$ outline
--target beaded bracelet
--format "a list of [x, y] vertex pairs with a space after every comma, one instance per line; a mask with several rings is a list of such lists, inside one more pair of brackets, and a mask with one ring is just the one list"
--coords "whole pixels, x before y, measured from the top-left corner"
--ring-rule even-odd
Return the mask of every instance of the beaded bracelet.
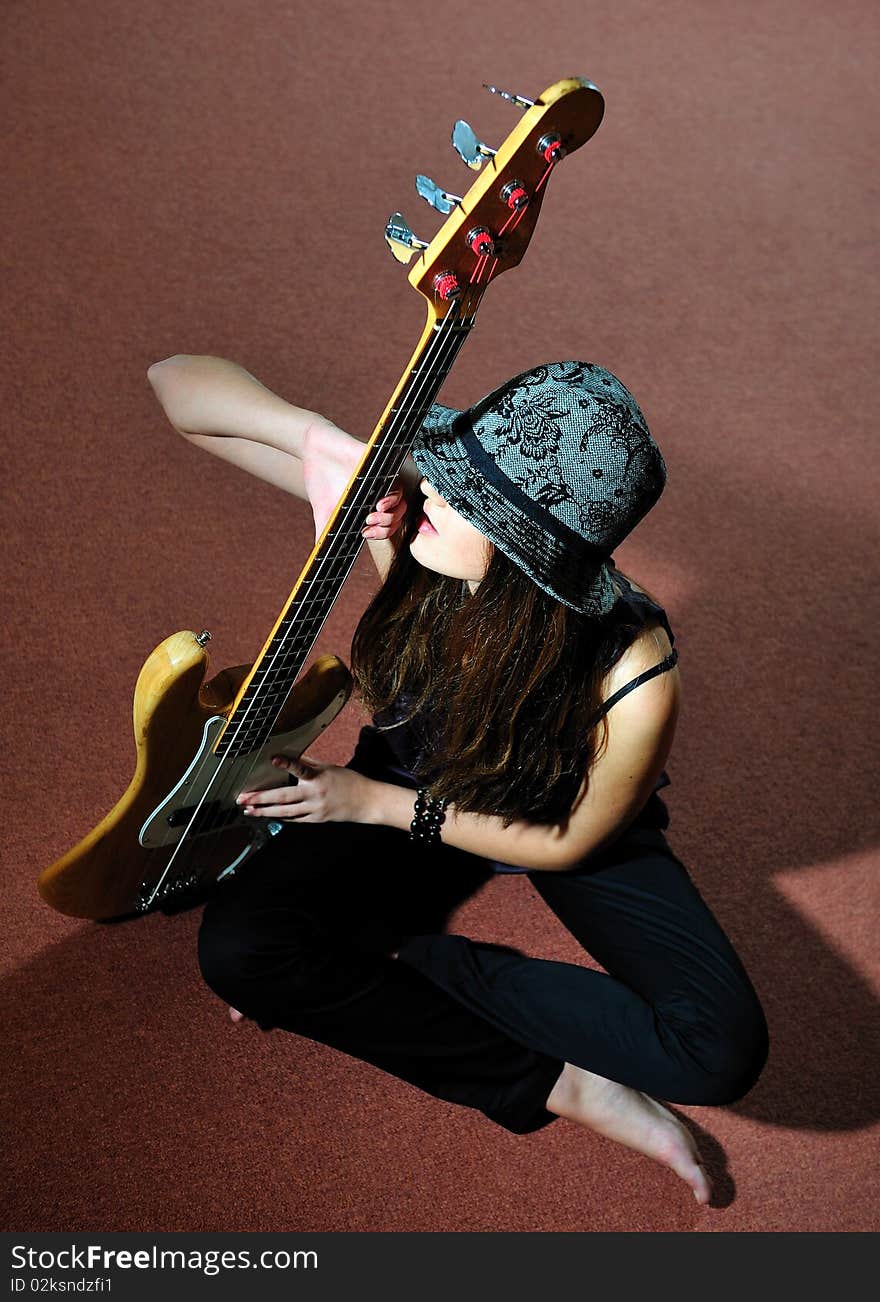
[[446, 798], [430, 798], [428, 788], [418, 788], [414, 808], [414, 817], [410, 826], [410, 840], [432, 843], [440, 839], [440, 826], [445, 818]]

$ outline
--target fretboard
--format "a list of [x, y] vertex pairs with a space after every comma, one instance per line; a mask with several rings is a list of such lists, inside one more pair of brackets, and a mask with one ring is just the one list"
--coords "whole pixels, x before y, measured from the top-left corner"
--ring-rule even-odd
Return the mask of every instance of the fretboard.
[[365, 541], [361, 533], [365, 517], [388, 489], [414, 443], [419, 430], [473, 324], [473, 316], [461, 320], [455, 307], [424, 336], [396, 390], [392, 402], [368, 443], [366, 455], [297, 582], [268, 641], [246, 679], [214, 751], [217, 756], [233, 757], [253, 752], [268, 740], [283, 706]]

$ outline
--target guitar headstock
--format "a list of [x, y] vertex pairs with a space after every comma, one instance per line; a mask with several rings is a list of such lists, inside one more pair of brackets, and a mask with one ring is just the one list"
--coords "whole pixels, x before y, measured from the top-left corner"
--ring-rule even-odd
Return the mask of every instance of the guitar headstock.
[[490, 281], [522, 260], [536, 224], [549, 176], [560, 161], [591, 138], [602, 121], [605, 100], [596, 86], [584, 78], [567, 78], [552, 85], [535, 101], [497, 91], [525, 110], [521, 119], [496, 151], [481, 143], [466, 123], [458, 122], [452, 140], [461, 157], [481, 173], [463, 197], [448, 195], [423, 176], [418, 179], [419, 192], [449, 217], [430, 242], [415, 240], [398, 212], [389, 220], [385, 236], [396, 258], [406, 262], [416, 250], [419, 255], [408, 275], [409, 282], [428, 301], [429, 310], [438, 320], [455, 308], [456, 315], [472, 316]]

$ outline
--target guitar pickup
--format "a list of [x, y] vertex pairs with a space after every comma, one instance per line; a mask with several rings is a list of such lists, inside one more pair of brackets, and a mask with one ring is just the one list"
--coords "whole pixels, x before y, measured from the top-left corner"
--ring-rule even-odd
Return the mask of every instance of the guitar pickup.
[[236, 808], [231, 809], [213, 801], [205, 804], [198, 808], [194, 806], [186, 806], [178, 807], [166, 817], [167, 826], [174, 827], [191, 824], [188, 831], [195, 835], [204, 834], [222, 829], [238, 821], [240, 816], [240, 810]]

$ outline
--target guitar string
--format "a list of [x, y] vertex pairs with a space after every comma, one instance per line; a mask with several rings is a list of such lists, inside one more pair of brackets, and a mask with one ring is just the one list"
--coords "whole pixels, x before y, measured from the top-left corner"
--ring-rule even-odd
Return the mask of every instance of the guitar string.
[[[462, 312], [463, 300], [462, 304], [455, 304], [445, 318], [426, 354], [421, 373], [418, 378], [420, 382], [424, 381], [410, 406], [410, 410], [416, 409], [426, 384], [430, 384], [433, 377], [430, 354], [431, 349], [443, 352], [443, 344], [442, 337], [444, 330], [451, 335], [451, 347], [446, 349], [446, 353], [453, 352], [453, 360], [455, 354], [453, 350], [461, 347], [466, 336], [462, 330], [456, 338], [453, 329], [455, 322], [462, 319]], [[345, 563], [345, 556], [341, 558], [319, 557], [314, 580], [310, 576], [309, 586], [312, 591], [317, 584], [338, 581], [339, 575], [320, 576], [321, 567], [329, 564], [331, 568], [338, 564], [340, 559]], [[268, 667], [267, 675], [275, 667], [275, 662], [280, 654], [283, 660], [292, 652], [296, 656], [298, 638], [295, 631], [291, 640], [294, 646], [290, 649], [285, 644], [291, 629], [287, 628], [283, 633], [271, 663]], [[336, 527], [333, 532], [344, 533], [349, 526], [348, 517], [355, 511], [360, 519], [363, 509], [363, 504], [356, 508], [350, 501], [344, 509], [341, 517], [336, 523]], [[528, 205], [518, 210], [514, 210], [499, 231], [499, 235], [505, 233], [510, 226], [511, 231], [516, 229], [528, 210]], [[242, 730], [249, 726], [253, 726], [253, 720], [248, 723], [248, 715], [251, 709], [259, 701], [259, 686], [254, 696], [249, 703], [241, 722], [237, 728], [232, 740], [233, 747]], [[486, 254], [478, 257], [470, 279], [470, 285], [478, 284], [484, 272], [490, 255]], [[233, 785], [238, 786], [239, 790], [246, 789], [246, 783], [241, 783], [239, 774], [234, 784], [231, 781], [217, 801], [221, 806], [230, 794]], [[245, 774], [246, 779], [250, 777], [259, 761], [259, 755], [267, 738], [263, 743], [258, 744], [251, 763]], [[388, 451], [380, 468], [376, 473], [376, 478], [387, 469], [390, 463], [397, 459], [397, 452]], [[551, 161], [544, 171], [536, 187], [536, 194], [543, 186], [555, 165]], [[403, 415], [403, 423], [405, 424], [409, 414], [399, 411], [394, 414], [394, 418], [385, 432], [389, 437], [387, 441], [391, 442], [391, 432], [397, 417]], [[269, 710], [276, 710], [275, 719], [283, 706], [289, 693], [289, 689], [282, 701], [269, 703]], [[355, 554], [348, 563], [348, 568], [342, 576], [342, 583], [353, 566], [361, 549], [363, 539]], [[303, 612], [311, 604], [315, 604], [315, 599], [309, 596], [300, 606], [296, 613], [301, 617]], [[207, 788], [194, 815], [181, 838], [182, 841], [195, 819], [207, 793]], [[491, 279], [499, 260], [497, 255], [483, 285], [483, 289]], [[217, 828], [221, 820], [215, 819], [205, 830], [206, 835]], [[211, 780], [208, 788], [221, 773], [223, 756], [221, 762]], [[261, 712], [266, 709], [266, 700], [256, 712], [255, 716], [258, 720]], [[320, 632], [320, 628], [311, 638], [312, 646]], [[468, 332], [473, 323], [474, 314], [468, 320]], [[260, 724], [257, 735], [265, 722], [263, 719]], [[269, 693], [270, 697], [275, 693]]]
[[[521, 208], [513, 210], [504, 225], [500, 229], [499, 234], [503, 234], [507, 229], [509, 225], [512, 231], [519, 225], [528, 210], [528, 205]], [[488, 260], [489, 254], [478, 256], [470, 282], [471, 285], [479, 281], [486, 262]], [[455, 308], [448, 313], [438, 333], [439, 336], [448, 320], [450, 323], [448, 330], [452, 332], [452, 319], [461, 319], [460, 305], [454, 305], [458, 309], [458, 317], [456, 317]], [[348, 503], [341, 518], [345, 524], [337, 531], [342, 532], [348, 525], [347, 517], [353, 511], [362, 512], [363, 506], [356, 508], [350, 503]], [[536, 192], [541, 189], [550, 173], [553, 169], [554, 163], [550, 161], [536, 186]], [[276, 655], [283, 654], [284, 659], [288, 655], [288, 651], [284, 646], [284, 638], [287, 634], [287, 630], [280, 641]], [[331, 579], [323, 578], [316, 574], [316, 580], [310, 580], [310, 584], [332, 581], [336, 581], [336, 575], [332, 576]], [[242, 722], [233, 739], [233, 744], [242, 728], [247, 725], [247, 710]], [[460, 347], [463, 340], [463, 332], [460, 332], [460, 337], [457, 339], [453, 337], [452, 344]], [[424, 366], [425, 377], [429, 382], [432, 378], [430, 366]], [[327, 563], [323, 558], [319, 558], [317, 571], [320, 571], [321, 565]], [[303, 608], [307, 608], [313, 598], [308, 598], [303, 604]], [[251, 705], [256, 703], [257, 697], [256, 695], [248, 706], [248, 711]], [[383, 469], [387, 468], [389, 457], [386, 456]], [[410, 405], [415, 408], [418, 404], [418, 399]], [[349, 564], [349, 570], [354, 563], [355, 556]], [[257, 761], [254, 764], [248, 772], [249, 777]], [[330, 564], [332, 565], [337, 563], [335, 559], [331, 559]], [[389, 431], [393, 428], [394, 420], [389, 426]], [[492, 271], [499, 260], [497, 256]], [[281, 701], [278, 708], [280, 709], [285, 702]], [[269, 705], [270, 709], [274, 708], [274, 702]], [[274, 662], [270, 665], [270, 669], [274, 667]], [[472, 325], [473, 319], [471, 315], [470, 322]], [[423, 404], [425, 412], [428, 408]], [[296, 643], [296, 635], [292, 640]], [[263, 709], [266, 709], [264, 701]], [[424, 389], [424, 385], [422, 385], [422, 392]], [[397, 412], [395, 417], [401, 413]], [[360, 544], [358, 550], [358, 555], [360, 550]], [[261, 712], [258, 709], [257, 714]], [[405, 423], [406, 417], [403, 418]], [[417, 398], [421, 396], [420, 393]]]
[[[153, 891], [151, 901], [159, 889], [182, 845], [189, 843], [188, 847], [191, 859], [197, 848], [192, 844], [196, 837], [187, 837], [193, 824], [197, 819], [203, 803], [211, 787], [217, 778], [222, 774], [224, 761], [226, 757], [222, 756], [220, 761], [205, 790], [187, 826], [183, 831], [171, 855], [163, 873]], [[466, 336], [461, 331], [457, 340], [453, 332], [453, 321], [461, 318], [461, 310], [456, 314], [455, 309], [451, 309], [445, 318], [431, 346], [436, 350], [440, 350], [441, 344], [441, 339], [444, 329], [449, 321], [448, 332], [452, 337], [453, 346], [457, 343], [459, 349]], [[332, 576], [328, 578], [319, 574], [322, 565], [326, 566], [327, 562], [332, 566], [338, 563], [338, 558], [327, 558], [319, 557], [315, 580], [310, 579], [310, 589], [314, 587], [315, 583], [335, 582], [339, 576]], [[251, 709], [259, 700], [259, 685], [257, 690], [248, 705], [241, 722], [238, 726], [232, 740], [233, 747], [242, 730], [248, 725], [247, 717]], [[470, 281], [471, 286], [479, 282], [485, 269], [489, 254], [478, 257]], [[280, 654], [285, 659], [289, 653], [289, 648], [285, 645], [290, 629], [288, 628], [283, 632], [271, 664], [269, 666], [269, 670], [275, 667], [274, 663]], [[514, 230], [525, 214], [526, 207], [511, 214], [499, 233], [506, 231], [509, 225]], [[343, 523], [339, 527], [339, 532], [343, 532], [348, 525], [347, 517], [355, 508], [350, 502], [344, 510], [342, 518]], [[259, 753], [262, 748], [262, 743], [257, 748], [250, 766], [247, 770], [246, 775], [248, 779], [259, 761]], [[536, 192], [542, 187], [553, 168], [553, 164], [549, 163], [536, 188]], [[348, 568], [342, 578], [342, 583], [353, 566], [361, 549], [360, 545], [349, 563]], [[499, 259], [496, 257], [484, 283], [484, 288], [492, 278]], [[221, 820], [215, 819], [209, 822], [208, 826], [205, 830], [206, 835], [217, 828]], [[396, 454], [392, 455], [388, 453], [380, 470], [386, 470], [390, 461], [396, 459]], [[273, 702], [269, 704], [270, 712], [277, 705], [275, 719], [285, 703], [283, 699], [279, 704]], [[306, 601], [300, 603], [300, 608], [297, 613], [301, 616], [303, 612], [313, 600], [310, 596]], [[425, 382], [429, 383], [432, 378], [431, 368], [428, 364], [424, 369]], [[222, 794], [222, 800], [226, 800], [232, 789], [232, 782]], [[267, 707], [264, 699], [263, 705], [257, 710], [255, 718], [259, 718], [259, 714]], [[296, 652], [297, 636], [295, 632], [292, 639], [294, 655]], [[320, 627], [312, 638], [311, 645], [313, 645], [320, 632]], [[393, 428], [394, 420], [392, 420], [387, 432], [390, 441], [390, 433]], [[363, 504], [357, 508], [359, 518], [362, 513]], [[242, 785], [238, 780], [235, 784], [242, 790]], [[207, 762], [207, 755], [202, 762], [202, 768]], [[473, 324], [473, 316], [471, 316], [468, 328]], [[411, 410], [416, 406], [418, 402], [413, 402]], [[381, 471], [377, 469], [377, 478]], [[218, 805], [222, 803], [221, 799], [217, 801]], [[395, 418], [402, 413], [397, 412]], [[459, 308], [458, 303], [454, 307]], [[342, 558], [344, 564], [345, 558]], [[257, 734], [259, 737], [259, 728]]]
[[[460, 304], [456, 304], [445, 318], [426, 354], [423, 364], [419, 369], [413, 393], [404, 395], [405, 405], [396, 411], [385, 432], [387, 439], [377, 458], [376, 481], [380, 483], [400, 456], [400, 450], [388, 446], [400, 432], [394, 425], [406, 426], [414, 410], [422, 407], [422, 419], [428, 408], [423, 397], [441, 367], [447, 369], [466, 336], [462, 329], [456, 334], [455, 327], [461, 320]], [[310, 606], [322, 606], [322, 597], [313, 594], [318, 588], [343, 581], [354, 564], [365, 540], [360, 537], [355, 555], [323, 556], [318, 558], [314, 576], [310, 577], [307, 596], [299, 603], [295, 613], [299, 622]], [[293, 626], [284, 631], [266, 673], [266, 677], [279, 668], [290, 668], [283, 662], [297, 656], [303, 637]], [[353, 518], [362, 519], [365, 503], [357, 505], [350, 499], [337, 519], [333, 531], [343, 536], [352, 526]], [[276, 711], [276, 719], [290, 691], [279, 700], [271, 700], [278, 693], [275, 688], [254, 714], [260, 729], [266, 721], [259, 719], [259, 714], [267, 709]], [[248, 712], [260, 702], [258, 693], [251, 701], [233, 738], [234, 747], [241, 732], [254, 725], [254, 719], [248, 719]], [[244, 776], [248, 779], [259, 761], [255, 758]], [[321, 629], [306, 635], [313, 646]], [[429, 356], [430, 351], [440, 353], [439, 357]], [[347, 566], [340, 581], [340, 569]], [[239, 790], [246, 789], [246, 783], [239, 784]], [[306, 623], [315, 618], [307, 616]]]
[[[528, 205], [518, 209], [514, 209], [498, 233], [501, 235], [505, 233], [509, 227], [514, 231], [528, 210]], [[470, 280], [471, 285], [478, 282], [488, 260], [489, 254], [478, 256]], [[247, 715], [251, 707], [258, 700], [259, 689], [249, 704], [241, 723], [233, 739], [233, 746], [240, 732], [247, 724]], [[279, 645], [272, 662], [269, 666], [269, 670], [275, 667], [274, 660], [282, 651], [285, 658], [288, 653], [284, 646], [284, 640], [287, 635], [287, 630], [282, 636]], [[536, 188], [536, 192], [541, 189], [550, 173], [553, 169], [554, 164], [550, 162], [538, 182]], [[343, 518], [346, 522], [343, 528], [347, 527], [347, 521], [346, 516], [356, 509], [349, 503], [344, 512]], [[250, 776], [259, 761], [255, 758], [246, 773], [246, 778]], [[453, 308], [444, 319], [443, 326], [451, 319], [455, 317], [455, 312]], [[323, 578], [316, 574], [316, 580], [318, 583], [330, 581], [336, 581], [336, 576], [332, 576], [330, 580]], [[499, 259], [496, 257], [489, 275], [486, 279], [486, 284], [491, 277]], [[426, 378], [430, 381], [431, 375], [430, 365], [425, 368], [426, 374]], [[453, 346], [457, 343], [460, 348], [464, 335], [460, 339], [456, 340], [453, 335]], [[351, 559], [348, 569], [350, 570], [356, 560], [356, 556]], [[456, 305], [459, 309], [456, 319], [460, 319], [462, 314], [460, 309], [462, 305]], [[270, 710], [274, 708], [276, 703], [274, 701], [268, 705]], [[317, 568], [319, 572], [322, 563], [324, 563], [321, 557]], [[283, 707], [284, 701], [278, 703], [278, 711]], [[304, 604], [305, 609], [312, 599], [308, 598]], [[359, 515], [363, 508], [362, 506], [357, 508]], [[385, 462], [386, 468], [389, 459], [387, 456]], [[335, 559], [330, 561], [331, 565], [336, 563]], [[262, 707], [262, 710], [266, 708], [265, 700]], [[411, 406], [415, 407], [418, 403], [414, 402]], [[473, 320], [473, 315], [470, 319], [471, 325]], [[260, 710], [257, 710], [257, 717], [259, 716]], [[452, 331], [451, 323], [448, 330]], [[296, 644], [296, 634], [293, 639]], [[442, 332], [442, 325], [438, 335]], [[393, 427], [393, 420], [389, 430]], [[359, 546], [357, 555], [361, 551]], [[303, 613], [300, 609], [299, 614]], [[311, 642], [314, 643], [314, 637]], [[315, 638], [319, 635], [316, 633]], [[395, 416], [399, 414], [395, 412]], [[224, 796], [229, 793], [227, 791]]]
[[[412, 394], [405, 394], [405, 404], [394, 415], [386, 430], [388, 444], [401, 432], [393, 426], [406, 426], [414, 410], [422, 407], [422, 418], [428, 409], [423, 397], [440, 369], [448, 370], [454, 355], [464, 342], [466, 331], [454, 327], [462, 321], [461, 305], [457, 303], [444, 319], [420, 367]], [[350, 557], [319, 557], [314, 577], [309, 584], [311, 589], [340, 581], [339, 567], [348, 564], [343, 580], [354, 564], [365, 540], [360, 539], [356, 553]], [[288, 628], [284, 633], [268, 669], [269, 673], [279, 667], [275, 662], [280, 658], [282, 662], [298, 654], [297, 643], [302, 641], [302, 634]], [[375, 479], [379, 482], [399, 459], [400, 451], [385, 445], [379, 452]], [[364, 504], [356, 505], [351, 499], [342, 510], [334, 529], [343, 535], [351, 526], [353, 517], [362, 518]], [[321, 598], [309, 594], [300, 604], [296, 613], [300, 618], [309, 607], [320, 604]], [[280, 701], [269, 701], [268, 708], [279, 713], [290, 690]], [[233, 739], [233, 746], [242, 729], [254, 723], [245, 716]], [[255, 758], [244, 776], [248, 779], [259, 761]], [[312, 646], [319, 633], [307, 634]], [[236, 780], [239, 790], [247, 789], [246, 783]], [[266, 701], [256, 712], [256, 718], [267, 706]], [[258, 702], [256, 697], [249, 703], [248, 710]], [[285, 639], [294, 645], [285, 645]]]
[[[420, 369], [414, 399], [405, 413], [401, 410], [395, 413], [391, 423], [384, 432], [390, 442], [393, 436], [395, 424], [402, 415], [405, 421], [416, 407], [426, 387], [433, 379], [438, 368], [432, 364], [436, 361], [445, 361], [443, 357], [435, 359], [432, 354], [452, 351], [456, 344], [460, 347], [466, 336], [462, 331], [457, 338], [454, 332], [454, 324], [461, 319], [460, 305], [456, 304], [447, 314], [432, 341], [426, 354], [425, 361]], [[152, 903], [176, 860], [181, 857], [184, 862], [175, 865], [185, 873], [199, 849], [195, 835], [190, 835], [191, 830], [211, 789], [224, 770], [224, 764], [228, 775], [230, 766], [226, 762], [227, 756], [223, 755], [210, 779], [189, 821], [179, 837], [160, 877], [151, 890], [147, 905]], [[390, 467], [397, 455], [397, 451], [386, 451], [383, 447], [377, 477]], [[336, 563], [336, 558], [320, 557], [316, 573], [317, 582], [336, 581], [320, 574], [321, 567], [326, 568], [328, 560], [332, 568]], [[363, 511], [363, 505], [356, 507], [349, 502], [337, 524], [343, 522], [340, 531], [346, 527], [348, 522], [347, 518], [355, 509], [359, 519]], [[247, 709], [232, 738], [233, 746], [247, 722], [247, 715], [260, 696], [257, 692]], [[215, 818], [207, 820], [207, 825], [200, 834], [208, 835], [213, 831], [226, 819]], [[274, 668], [274, 662], [282, 651], [287, 654], [285, 643], [289, 630], [285, 630], [269, 668]], [[202, 774], [210, 756], [214, 754], [213, 750], [204, 756], [191, 782], [197, 786], [196, 779]], [[221, 794], [214, 793], [218, 804], [230, 794], [233, 785], [230, 781], [228, 788]], [[247, 771], [248, 778], [259, 760], [256, 757]], [[349, 571], [360, 553], [360, 547], [349, 565]], [[473, 321], [472, 316], [467, 326], [469, 331]], [[310, 603], [308, 599], [303, 605], [307, 608]], [[187, 851], [186, 855], [181, 855], [182, 848]], [[246, 785], [242, 785], [239, 789], [246, 789]], [[450, 336], [445, 340], [444, 335]], [[282, 700], [279, 710], [284, 703]]]
[[[380, 482], [400, 457], [400, 451], [389, 445], [418, 408], [428, 409], [424, 397], [426, 388], [430, 388], [440, 367], [448, 369], [449, 357], [463, 344], [464, 332], [454, 330], [461, 318], [460, 304], [447, 314], [430, 345], [412, 390], [404, 395], [405, 402], [394, 414], [385, 432], [387, 441], [380, 450], [376, 463], [375, 482]], [[342, 582], [355, 562], [365, 540], [361, 539], [356, 552], [350, 556], [321, 556], [295, 613], [300, 624], [310, 606], [321, 605], [320, 597], [312, 594], [327, 584]], [[289, 693], [285, 693], [283, 699], [271, 699], [279, 694], [275, 688], [261, 704], [258, 687], [256, 695], [250, 701], [233, 735], [231, 748], [241, 754], [240, 741], [242, 732], [248, 745], [247, 730], [257, 724], [257, 736], [267, 720], [260, 717], [266, 710], [280, 712]], [[265, 673], [267, 678], [297, 655], [304, 639], [301, 628], [289, 627], [282, 633]], [[220, 807], [234, 788], [239, 791], [247, 788], [247, 781], [258, 763], [262, 745], [257, 745], [245, 774], [228, 772], [230, 782], [216, 794]], [[363, 517], [364, 503], [355, 504], [356, 492], [335, 521], [334, 530], [344, 536], [354, 519]], [[305, 634], [312, 646], [320, 630]], [[217, 826], [216, 820], [208, 823], [208, 832]], [[305, 619], [307, 625], [316, 618], [313, 613]]]

